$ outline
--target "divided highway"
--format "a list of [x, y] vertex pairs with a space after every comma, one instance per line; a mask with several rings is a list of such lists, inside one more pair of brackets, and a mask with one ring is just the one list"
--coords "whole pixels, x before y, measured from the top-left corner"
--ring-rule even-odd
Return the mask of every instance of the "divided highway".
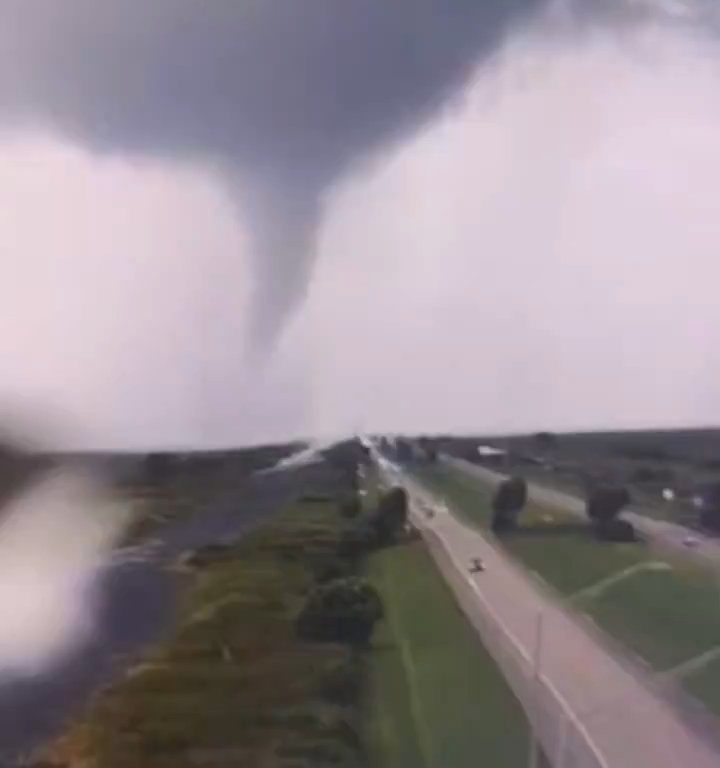
[[[681, 721], [667, 702], [655, 696], [647, 686], [597, 642], [595, 638], [510, 558], [476, 530], [468, 527], [449, 512], [447, 505], [378, 454], [374, 455], [388, 481], [406, 486], [411, 502], [411, 515], [461, 605], [527, 711], [543, 750], [556, 768], [718, 768], [720, 755]], [[479, 556], [485, 565], [484, 572], [470, 573], [470, 563]]]
[[[629, 509], [622, 513], [623, 518], [632, 523], [636, 529], [656, 545], [672, 549], [682, 549], [685, 554], [691, 553], [695, 556], [711, 562], [716, 565], [720, 563], [720, 544], [717, 539], [711, 538], [681, 525], [652, 518], [644, 514]], [[586, 519], [585, 502], [576, 496], [533, 483], [528, 483], [528, 492], [531, 499], [538, 503], [556, 507]], [[440, 457], [443, 462], [475, 476], [487, 484], [496, 485], [508, 476], [471, 463], [464, 460], [444, 455]], [[693, 541], [693, 549], [688, 549], [684, 542], [690, 537]]]

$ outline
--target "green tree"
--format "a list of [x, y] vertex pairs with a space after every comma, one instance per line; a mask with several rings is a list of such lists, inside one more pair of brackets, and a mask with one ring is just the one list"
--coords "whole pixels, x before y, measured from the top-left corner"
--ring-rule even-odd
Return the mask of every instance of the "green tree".
[[527, 501], [527, 483], [522, 477], [514, 476], [502, 482], [497, 489], [493, 501], [493, 510], [492, 529], [498, 533], [514, 529], [517, 524], [517, 518]]
[[380, 498], [377, 508], [370, 518], [370, 524], [374, 530], [379, 544], [385, 544], [392, 543], [403, 529], [407, 521], [408, 509], [407, 493], [404, 488], [397, 486], [388, 491]]
[[596, 523], [606, 523], [616, 518], [623, 508], [627, 506], [631, 501], [631, 497], [627, 488], [620, 486], [600, 486], [591, 490], [588, 496], [586, 504], [586, 511], [589, 518]]

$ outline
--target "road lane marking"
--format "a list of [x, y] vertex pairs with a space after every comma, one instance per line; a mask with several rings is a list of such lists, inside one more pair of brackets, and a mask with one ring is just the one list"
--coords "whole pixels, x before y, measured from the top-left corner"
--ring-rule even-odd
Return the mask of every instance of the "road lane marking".
[[[411, 516], [416, 522], [421, 531], [428, 530], [440, 541], [452, 565], [469, 586], [486, 612], [505, 635], [517, 653], [531, 669], [532, 661], [524, 647], [506, 625], [480, 590], [477, 584], [464, 570], [459, 564], [448, 541], [431, 521], [423, 519], [421, 513], [415, 508], [417, 501], [412, 498], [414, 485], [421, 489], [421, 493], [415, 491], [414, 496], [435, 495], [426, 493], [420, 484], [413, 481], [408, 483], [406, 478], [398, 476], [398, 480], [409, 490], [411, 497]], [[602, 752], [595, 742], [586, 728], [569, 703], [552, 682], [542, 672], [538, 678], [558, 704], [564, 715], [572, 724], [584, 740], [600, 768], [610, 768]], [[505, 561], [506, 557], [491, 543], [475, 529], [471, 529], [506, 567], [510, 567]]]

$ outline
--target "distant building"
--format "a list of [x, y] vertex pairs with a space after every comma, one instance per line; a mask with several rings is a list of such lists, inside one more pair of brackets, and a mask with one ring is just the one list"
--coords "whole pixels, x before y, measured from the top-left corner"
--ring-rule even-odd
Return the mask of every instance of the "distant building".
[[507, 463], [508, 457], [508, 453], [506, 450], [500, 449], [487, 445], [479, 445], [476, 450], [478, 460], [484, 464], [489, 464], [497, 466]]
[[481, 445], [476, 448], [478, 454], [482, 458], [504, 457], [507, 455], [507, 451], [500, 449], [487, 445]]

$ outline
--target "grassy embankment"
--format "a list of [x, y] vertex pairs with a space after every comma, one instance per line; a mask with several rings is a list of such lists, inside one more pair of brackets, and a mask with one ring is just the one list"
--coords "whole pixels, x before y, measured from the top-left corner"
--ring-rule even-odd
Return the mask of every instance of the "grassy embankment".
[[[594, 595], [577, 600], [577, 608], [587, 613], [602, 627], [645, 660], [657, 671], [669, 670], [720, 645], [720, 587], [717, 574], [686, 559], [666, 558], [671, 570], [655, 571], [641, 570]], [[601, 542], [594, 537], [588, 525], [574, 515], [531, 502], [522, 514], [518, 531], [502, 538], [502, 545], [518, 560], [564, 596], [569, 596], [623, 570], [658, 559], [658, 554], [645, 545]], [[479, 480], [453, 468], [438, 466], [419, 471], [420, 478], [451, 501], [454, 510], [470, 524], [488, 529], [491, 521], [491, 490]], [[687, 674], [682, 681], [686, 689], [697, 696], [711, 710], [720, 715], [720, 659]]]
[[38, 764], [108, 768], [254, 767], [307, 768], [316, 766], [406, 768], [476, 765], [480, 758], [490, 767], [521, 765], [526, 756], [526, 726], [523, 712], [460, 613], [420, 542], [408, 542], [370, 554], [365, 564], [366, 573], [382, 594], [386, 613], [369, 650], [357, 652], [344, 645], [299, 642], [294, 630], [294, 618], [315, 578], [319, 560], [335, 552], [343, 522], [334, 502], [297, 504], [280, 517], [232, 547], [201, 550], [190, 567], [188, 589], [175, 628], [125, 676], [96, 695], [84, 715], [36, 757]]
[[97, 695], [84, 716], [47, 750], [47, 757], [60, 764], [97, 766], [101, 768], [183, 768], [269, 765], [296, 768], [329, 765], [345, 767], [364, 765], [359, 703], [347, 697], [358, 677], [352, 650], [341, 645], [298, 642], [292, 622], [312, 582], [314, 559], [337, 546], [338, 515], [334, 503], [301, 504], [228, 549], [207, 550], [189, 575], [190, 585], [174, 630], [125, 677]]

